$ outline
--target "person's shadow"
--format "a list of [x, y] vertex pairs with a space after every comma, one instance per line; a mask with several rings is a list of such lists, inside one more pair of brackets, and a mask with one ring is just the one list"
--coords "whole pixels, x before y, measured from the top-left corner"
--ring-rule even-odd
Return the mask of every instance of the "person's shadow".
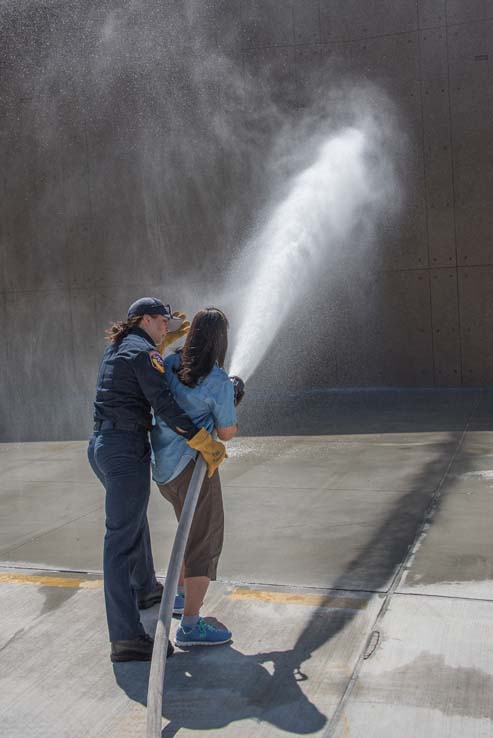
[[[274, 652], [243, 655], [231, 644], [215, 648], [195, 647], [188, 651], [176, 650], [174, 656], [167, 661], [163, 702], [163, 717], [170, 722], [162, 731], [162, 738], [172, 738], [182, 728], [201, 730], [216, 730], [236, 721], [251, 719], [268, 722], [286, 731], [298, 734], [310, 734], [318, 731], [327, 723], [327, 719], [307, 697], [301, 688], [301, 683], [308, 680], [299, 667], [311, 655], [299, 640], [294, 649], [284, 652]], [[150, 664], [133, 662], [128, 664], [113, 664], [117, 683], [131, 699], [146, 706]]]
[[[361, 601], [350, 608], [346, 601], [338, 608], [333, 605], [334, 592], [365, 591], [367, 601], [376, 596], [384, 596], [403, 562], [416, 535], [417, 524], [422, 520], [435, 488], [451, 455], [450, 447], [458, 441], [454, 436], [445, 438], [434, 446], [435, 453], [417, 472], [406, 489], [399, 494], [378, 525], [332, 585], [327, 601], [312, 611], [292, 650], [243, 655], [231, 645], [214, 648], [195, 648], [187, 652], [178, 650], [167, 665], [163, 703], [163, 715], [169, 722], [161, 738], [173, 738], [181, 727], [199, 730], [218, 729], [236, 721], [252, 718], [260, 722], [268, 722], [290, 733], [307, 734], [321, 730], [329, 720], [307, 697], [301, 683], [306, 680], [301, 667], [316, 651], [332, 641], [350, 625], [361, 608]], [[149, 664], [114, 664], [117, 682], [130, 698], [146, 706], [149, 671]], [[145, 619], [146, 630], [153, 632], [157, 615], [157, 609]], [[334, 694], [341, 690], [340, 679], [335, 674], [333, 688]], [[440, 510], [441, 497], [435, 501], [435, 509]], [[277, 627], [283, 628], [281, 619]]]

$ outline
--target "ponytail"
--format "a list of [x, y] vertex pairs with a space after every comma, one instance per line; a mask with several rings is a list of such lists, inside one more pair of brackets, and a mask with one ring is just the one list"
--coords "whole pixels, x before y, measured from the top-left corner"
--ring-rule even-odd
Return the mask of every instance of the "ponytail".
[[119, 342], [129, 334], [131, 330], [139, 324], [143, 316], [134, 316], [124, 321], [119, 321], [111, 325], [105, 332], [107, 341], [112, 344], [115, 344]]

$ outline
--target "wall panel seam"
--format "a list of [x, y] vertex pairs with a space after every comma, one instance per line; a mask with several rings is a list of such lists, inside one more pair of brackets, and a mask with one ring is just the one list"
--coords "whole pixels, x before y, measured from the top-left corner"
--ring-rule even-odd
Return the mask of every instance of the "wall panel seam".
[[487, 22], [493, 21], [493, 15], [487, 16], [483, 18], [479, 19], [471, 19], [464, 21], [457, 21], [452, 23], [448, 23], [447, 12], [447, 6], [446, 8], [446, 27], [451, 29], [456, 28], [467, 26], [467, 25], [480, 24]]
[[449, 126], [449, 143], [451, 155], [451, 171], [452, 201], [453, 205], [452, 209], [453, 227], [455, 253], [457, 268], [456, 274], [457, 306], [458, 337], [459, 345], [459, 362], [460, 372], [459, 383], [463, 384], [463, 352], [461, 318], [461, 306], [459, 285], [458, 272], [459, 262], [457, 244], [456, 205], [455, 159], [454, 152], [454, 137], [451, 98], [450, 58], [449, 45], [448, 4], [445, 2], [445, 13], [446, 27], [445, 31], [448, 96]]
[[[409, 30], [369, 36], [360, 36], [348, 39], [340, 39], [328, 41], [320, 41], [309, 43], [305, 42], [295, 43], [264, 44], [241, 46], [240, 52], [254, 51], [259, 49], [280, 48], [298, 48], [319, 46], [328, 47], [332, 47], [346, 45], [351, 43], [376, 40], [401, 36], [414, 35], [420, 31], [414, 28]], [[433, 30], [433, 28], [443, 28], [443, 26], [433, 26], [425, 30]]]
[[421, 38], [421, 31], [418, 34], [418, 58], [420, 82], [420, 102], [421, 124], [422, 164], [424, 183], [424, 193], [423, 191], [425, 210], [426, 216], [425, 220], [426, 228], [426, 237], [428, 260], [428, 265], [431, 266], [430, 240], [429, 237], [429, 219], [428, 215], [429, 203], [427, 184], [427, 172], [425, 152], [425, 130], [424, 113], [423, 90], [423, 70], [422, 61]]

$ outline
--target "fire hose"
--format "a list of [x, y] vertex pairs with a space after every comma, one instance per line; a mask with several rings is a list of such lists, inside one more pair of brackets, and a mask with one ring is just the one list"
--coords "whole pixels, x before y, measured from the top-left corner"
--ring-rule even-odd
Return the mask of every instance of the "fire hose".
[[[207, 469], [207, 464], [199, 454], [189, 485], [180, 518], [169, 562], [156, 628], [149, 680], [147, 703], [147, 727], [146, 738], [161, 738], [162, 730], [162, 712], [164, 681], [168, 646], [173, 609], [180, 571], [198, 499]], [[232, 376], [235, 406], [239, 404], [244, 395], [244, 383], [238, 376]]]
[[162, 730], [162, 713], [164, 681], [167, 653], [174, 602], [179, 578], [180, 570], [196, 506], [207, 468], [206, 463], [199, 454], [187, 492], [176, 534], [169, 562], [156, 628], [150, 672], [147, 701], [147, 738], [161, 738]]

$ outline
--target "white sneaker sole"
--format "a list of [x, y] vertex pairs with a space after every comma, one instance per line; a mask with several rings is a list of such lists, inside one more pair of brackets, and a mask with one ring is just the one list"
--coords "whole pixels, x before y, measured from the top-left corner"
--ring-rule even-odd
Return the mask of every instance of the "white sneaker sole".
[[175, 615], [183, 615], [184, 609], [185, 608], [174, 608], [172, 614]]
[[195, 642], [191, 641], [187, 641], [183, 642], [175, 639], [175, 646], [182, 648], [192, 646], [216, 646], [223, 645], [232, 641], [232, 637], [227, 638], [229, 639], [223, 641], [209, 642], [199, 641]]

